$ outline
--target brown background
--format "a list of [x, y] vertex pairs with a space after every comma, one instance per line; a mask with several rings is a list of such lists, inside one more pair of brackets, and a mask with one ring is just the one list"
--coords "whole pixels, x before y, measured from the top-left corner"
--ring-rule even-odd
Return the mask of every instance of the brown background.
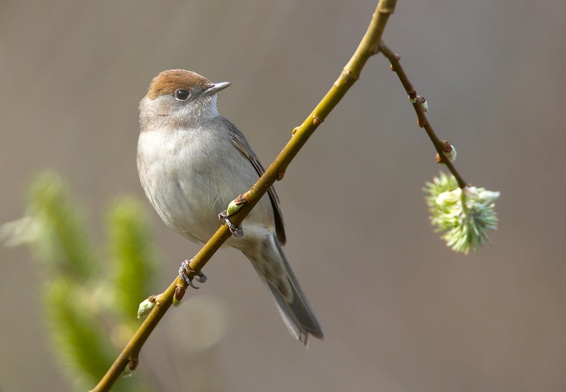
[[[381, 55], [369, 61], [360, 79], [288, 169], [286, 179], [277, 185], [289, 234], [286, 252], [325, 329], [326, 341], [313, 341], [306, 351], [289, 336], [259, 280], [243, 257], [233, 250], [224, 250], [205, 268], [210, 282], [198, 292], [223, 304], [229, 322], [225, 338], [212, 351], [201, 355], [174, 348], [190, 318], [201, 317], [187, 305], [170, 313], [143, 353], [141, 372], [154, 373], [159, 390], [216, 388], [231, 391], [347, 390], [416, 391], [559, 391], [566, 387], [566, 288], [564, 188], [565, 147], [563, 97], [566, 80], [564, 1], [401, 1], [384, 34], [389, 45], [399, 54], [418, 91], [429, 100], [430, 119], [441, 136], [450, 139], [459, 149], [458, 167], [468, 182], [503, 192], [498, 204], [500, 230], [492, 235], [492, 244], [467, 257], [450, 252], [429, 225], [421, 187], [437, 173], [432, 146], [418, 127], [403, 90]], [[165, 68], [193, 69], [213, 80], [234, 83], [219, 99], [220, 111], [244, 130], [265, 165], [271, 161], [289, 138], [292, 127], [300, 123], [336, 79], [365, 30], [375, 6], [375, 1], [155, 1], [5, 1], [0, 2], [0, 164], [2, 168], [0, 223], [22, 216], [26, 186], [35, 172], [49, 167], [63, 174], [86, 207], [92, 230], [101, 237], [102, 211], [116, 195], [133, 194], [144, 203], [153, 222], [163, 260], [159, 289], [170, 282], [180, 261], [193, 255], [198, 248], [164, 227], [143, 197], [136, 173], [137, 105], [152, 77]], [[0, 389], [7, 391], [71, 390], [56, 368], [46, 340], [35, 283], [42, 279], [26, 249], [0, 249]], [[214, 385], [189, 383], [185, 378], [202, 379], [194, 360], [208, 360]]]

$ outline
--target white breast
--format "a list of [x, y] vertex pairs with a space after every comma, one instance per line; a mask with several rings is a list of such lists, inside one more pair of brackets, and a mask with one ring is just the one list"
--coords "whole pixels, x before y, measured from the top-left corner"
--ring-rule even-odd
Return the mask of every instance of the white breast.
[[[232, 145], [230, 140], [206, 129], [195, 128], [186, 130], [166, 131], [154, 129], [141, 132], [138, 143], [138, 169], [142, 186], [149, 200], [165, 223], [187, 238], [197, 242], [206, 242], [219, 226], [218, 213], [226, 208], [230, 201], [249, 189], [259, 177], [247, 159]], [[273, 231], [273, 213], [268, 201], [265, 197], [244, 223], [245, 239], [252, 240], [255, 235], [266, 235]], [[238, 247], [232, 238], [231, 245]]]

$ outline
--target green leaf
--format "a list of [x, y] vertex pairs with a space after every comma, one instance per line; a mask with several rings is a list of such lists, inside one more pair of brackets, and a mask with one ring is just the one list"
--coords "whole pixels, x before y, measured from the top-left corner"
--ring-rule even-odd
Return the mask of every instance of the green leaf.
[[78, 280], [85, 281], [97, 267], [96, 253], [89, 239], [82, 213], [70, 196], [68, 190], [59, 176], [51, 172], [43, 172], [34, 179], [31, 185], [29, 195], [29, 213], [35, 224], [35, 241], [31, 242], [39, 261], [45, 262], [49, 272], [55, 272], [67, 276], [72, 276]]
[[100, 315], [93, 303], [87, 300], [83, 293], [73, 284], [60, 279], [55, 279], [48, 283], [44, 293], [48, 323], [54, 348], [73, 382], [77, 388], [85, 389], [93, 386], [107, 370], [116, 354], [112, 349], [108, 341], [108, 334], [102, 332]]
[[153, 285], [157, 262], [146, 216], [143, 209], [137, 201], [131, 198], [122, 197], [112, 205], [108, 214], [108, 224], [109, 242], [115, 270], [113, 285], [115, 310], [129, 322], [138, 324], [137, 315], [137, 307], [139, 303], [150, 295], [150, 287]]

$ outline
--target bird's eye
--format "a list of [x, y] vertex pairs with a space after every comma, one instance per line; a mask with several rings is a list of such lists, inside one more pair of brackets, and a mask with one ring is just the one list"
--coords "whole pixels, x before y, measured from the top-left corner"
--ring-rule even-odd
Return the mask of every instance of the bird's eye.
[[177, 89], [174, 93], [175, 100], [176, 99], [180, 101], [185, 101], [190, 97], [190, 93], [187, 90], [183, 89]]

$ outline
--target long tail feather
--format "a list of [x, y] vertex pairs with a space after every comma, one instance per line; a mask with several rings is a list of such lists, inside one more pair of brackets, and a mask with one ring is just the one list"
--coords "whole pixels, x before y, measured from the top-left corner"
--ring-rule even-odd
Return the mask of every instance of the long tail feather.
[[284, 254], [278, 241], [275, 237], [266, 238], [262, 245], [260, 254], [250, 254], [246, 253], [252, 264], [272, 294], [282, 318], [292, 335], [307, 347], [309, 334], [319, 339], [323, 339], [324, 336], [318, 321], [303, 292]]

